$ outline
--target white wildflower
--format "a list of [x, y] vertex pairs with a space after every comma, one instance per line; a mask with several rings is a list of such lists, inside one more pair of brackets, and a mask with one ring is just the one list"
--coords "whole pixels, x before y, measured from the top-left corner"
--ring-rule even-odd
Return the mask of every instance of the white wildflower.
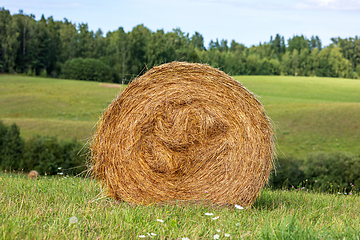
[[216, 220], [220, 217], [218, 216], [213, 218], [212, 219], [212, 220]]
[[230, 237], [230, 234], [226, 233], [225, 234], [224, 233], [225, 237]]
[[205, 213], [206, 216], [213, 216], [215, 214], [211, 213]]
[[218, 229], [215, 231], [219, 232], [222, 230]]
[[74, 216], [69, 219], [70, 224], [73, 224], [78, 222], [78, 221], [77, 217]]
[[137, 237], [141, 238], [145, 238], [146, 236], [144, 235], [140, 235]]
[[234, 206], [236, 207], [234, 208], [241, 209], [239, 210], [244, 209], [244, 208], [239, 205], [235, 204]]
[[216, 234], [213, 236], [213, 239], [219, 239], [220, 237], [220, 235]]
[[159, 219], [157, 219], [157, 221], [163, 223], [164, 221], [165, 220]]

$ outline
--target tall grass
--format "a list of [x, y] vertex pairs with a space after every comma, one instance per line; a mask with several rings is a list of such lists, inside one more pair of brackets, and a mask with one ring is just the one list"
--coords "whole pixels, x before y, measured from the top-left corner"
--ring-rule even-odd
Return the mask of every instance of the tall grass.
[[[140, 206], [116, 202], [104, 196], [95, 180], [70, 177], [50, 177], [44, 176], [37, 180], [29, 180], [20, 174], [1, 174], [0, 175], [0, 238], [5, 239], [139, 239], [143, 236], [147, 239], [215, 239], [218, 234], [220, 239], [360, 239], [360, 200], [359, 195], [325, 194], [303, 191], [272, 190], [264, 189], [253, 206], [241, 210], [231, 206], [217, 206], [202, 204], [187, 204], [183, 203], [146, 206]], [[77, 221], [70, 223], [71, 217], [76, 217]], [[211, 212], [212, 216], [204, 215]]]

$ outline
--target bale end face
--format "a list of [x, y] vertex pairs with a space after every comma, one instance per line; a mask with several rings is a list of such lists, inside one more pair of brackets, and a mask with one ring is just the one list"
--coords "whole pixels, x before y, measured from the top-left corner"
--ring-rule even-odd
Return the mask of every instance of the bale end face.
[[209, 200], [215, 203], [236, 203], [244, 206], [251, 205], [268, 178], [272, 165], [272, 159], [274, 152], [274, 134], [263, 107], [253, 94], [231, 77], [223, 72], [203, 64], [193, 64], [181, 62], [173, 62], [155, 67], [131, 83], [107, 108], [98, 124], [91, 147], [93, 174], [108, 188], [108, 195], [116, 199], [141, 204], [178, 200]]

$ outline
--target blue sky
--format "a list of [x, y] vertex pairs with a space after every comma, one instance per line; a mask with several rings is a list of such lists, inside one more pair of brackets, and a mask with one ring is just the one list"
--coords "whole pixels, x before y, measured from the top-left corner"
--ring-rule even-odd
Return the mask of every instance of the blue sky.
[[323, 45], [327, 45], [331, 43], [330, 37], [338, 37], [342, 38], [360, 36], [360, 0], [281, 0], [277, 1], [263, 0], [133, 0], [126, 1], [122, 0], [112, 1], [82, 0], [1, 0], [0, 5], [14, 14], [18, 13], [21, 8], [25, 14], [34, 14], [38, 21], [43, 13], [45, 17], [53, 16], [55, 20], [61, 20], [65, 18], [74, 23], [88, 23], [90, 29], [94, 31], [100, 28], [104, 33], [115, 30], [122, 26], [126, 32], [131, 31], [137, 24], [143, 24], [152, 31], [162, 29], [166, 32], [178, 27], [184, 32], [193, 35], [196, 31], [203, 35], [206, 48], [211, 40], [220, 39], [234, 40], [247, 46], [257, 45], [261, 42], [268, 42], [271, 35], [275, 36], [278, 33], [287, 39], [295, 35], [304, 35], [309, 38], [313, 35], [318, 35], [322, 41]]

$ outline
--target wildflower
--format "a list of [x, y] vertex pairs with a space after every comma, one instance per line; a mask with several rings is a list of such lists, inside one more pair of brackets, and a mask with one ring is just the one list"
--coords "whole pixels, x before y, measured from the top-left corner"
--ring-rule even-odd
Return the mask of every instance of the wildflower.
[[240, 210], [244, 208], [239, 205], [235, 204], [235, 206], [234, 204], [235, 208], [240, 209]]
[[215, 214], [211, 213], [205, 213], [206, 216], [213, 216]]
[[294, 186], [291, 187], [294, 188]]
[[212, 219], [212, 220], [216, 220], [220, 217], [218, 216], [213, 218]]
[[218, 229], [215, 231], [219, 232], [222, 230]]
[[58, 167], [58, 170], [61, 170], [62, 168], [63, 167]]
[[191, 240], [189, 238], [185, 237], [183, 238], [180, 239], [182, 240]]
[[157, 219], [157, 221], [163, 223], [164, 221], [165, 220], [159, 219]]
[[350, 192], [350, 195], [352, 195], [352, 192]]
[[155, 236], [157, 235], [155, 233], [151, 233], [148, 235]]
[[237, 223], [234, 225], [239, 226], [240, 226], [240, 223]]
[[73, 224], [78, 222], [78, 221], [77, 217], [74, 216], [69, 219], [70, 224]]
[[314, 181], [317, 182], [317, 180]]
[[141, 238], [145, 238], [146, 236], [144, 235], [140, 235], [137, 237]]
[[208, 192], [209, 191], [205, 191], [206, 195]]
[[338, 192], [339, 195], [342, 193]]
[[213, 238], [214, 239], [219, 239], [220, 237], [220, 235], [216, 234], [215, 234]]
[[230, 234], [226, 233], [225, 234], [224, 233], [225, 237], [230, 237]]

